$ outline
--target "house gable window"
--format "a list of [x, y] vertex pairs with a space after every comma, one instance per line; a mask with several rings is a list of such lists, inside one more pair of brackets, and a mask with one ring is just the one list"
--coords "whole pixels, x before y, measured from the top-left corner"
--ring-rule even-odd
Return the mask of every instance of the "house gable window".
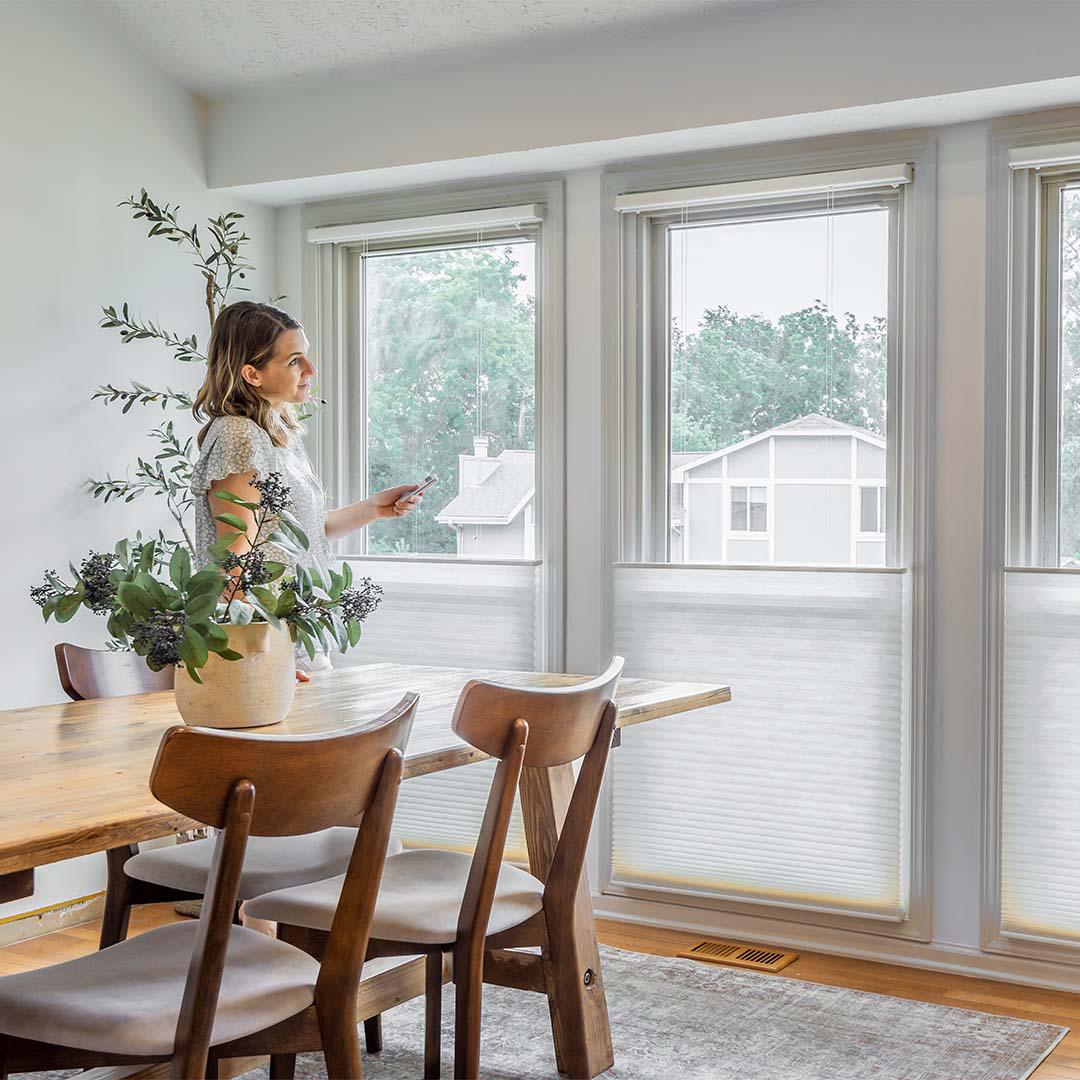
[[730, 512], [731, 532], [765, 533], [767, 529], [767, 488], [763, 486], [745, 486], [740, 485], [731, 487]]

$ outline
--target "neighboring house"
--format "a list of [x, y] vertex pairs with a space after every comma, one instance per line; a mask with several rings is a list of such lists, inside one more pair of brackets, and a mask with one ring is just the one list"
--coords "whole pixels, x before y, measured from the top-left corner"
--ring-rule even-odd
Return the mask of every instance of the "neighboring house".
[[459, 494], [436, 515], [436, 520], [457, 530], [457, 554], [513, 558], [535, 558], [534, 502], [535, 492], [534, 455], [532, 451], [505, 451], [493, 458], [488, 456], [489, 439], [477, 436], [474, 440], [474, 454], [459, 454]]
[[[670, 560], [674, 562], [783, 563], [882, 565], [886, 562], [886, 456], [884, 439], [866, 430], [812, 413], [717, 451], [672, 454]], [[458, 553], [496, 557], [534, 557], [533, 505], [535, 486], [532, 452], [507, 450], [495, 458], [488, 457], [488, 439], [476, 438], [473, 455], [460, 455], [459, 494], [435, 518], [458, 531]]]
[[812, 414], [771, 429], [718, 451], [672, 455], [671, 500], [671, 562], [822, 563], [881, 565], [885, 563], [886, 452], [884, 438], [851, 425]]

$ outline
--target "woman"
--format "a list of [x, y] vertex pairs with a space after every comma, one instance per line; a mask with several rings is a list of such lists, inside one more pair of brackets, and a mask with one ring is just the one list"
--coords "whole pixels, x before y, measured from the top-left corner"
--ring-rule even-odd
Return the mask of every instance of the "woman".
[[[208, 349], [206, 377], [192, 408], [197, 419], [210, 418], [197, 437], [201, 455], [193, 468], [191, 486], [195, 498], [197, 562], [206, 564], [210, 543], [229, 528], [214, 520], [225, 509], [246, 521], [248, 540], [257, 539], [253, 512], [214, 498], [214, 492], [227, 491], [247, 501], [258, 502], [260, 495], [251, 485], [252, 478], [277, 471], [291, 491], [291, 510], [311, 542], [300, 562], [325, 576], [331, 562], [328, 541], [343, 537], [377, 520], [407, 515], [422, 499], [415, 484], [391, 488], [343, 508], [327, 511], [322, 484], [314, 473], [303, 446], [301, 428], [293, 409], [309, 400], [315, 368], [308, 358], [309, 345], [300, 324], [285, 312], [270, 305], [244, 300], [223, 308], [215, 320]], [[311, 663], [305, 653], [298, 653], [298, 679], [309, 682], [307, 671], [329, 668], [329, 658], [321, 654]], [[238, 554], [246, 551], [248, 541], [240, 536], [232, 547]], [[293, 559], [279, 552], [278, 558], [292, 563]]]

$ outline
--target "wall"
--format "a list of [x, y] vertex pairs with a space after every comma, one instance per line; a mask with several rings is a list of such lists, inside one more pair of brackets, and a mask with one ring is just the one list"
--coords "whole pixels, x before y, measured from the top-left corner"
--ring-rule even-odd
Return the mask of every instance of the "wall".
[[[588, 145], [611, 144], [608, 160], [635, 154], [634, 141], [668, 132], [699, 133], [697, 145], [736, 145], [764, 138], [777, 140], [885, 123], [873, 110], [887, 103], [922, 101], [922, 111], [909, 108], [889, 124], [946, 123], [977, 101], [984, 108], [1007, 88], [1015, 110], [1077, 101], [1075, 42], [1080, 34], [1080, 5], [1044, 0], [978, 0], [867, 3], [863, 0], [817, 0], [738, 15], [726, 12], [649, 27], [637, 34], [584, 36], [569, 47], [529, 41], [515, 54], [505, 49], [481, 62], [418, 65], [408, 72], [351, 82], [342, 79], [241, 96], [212, 106], [208, 166], [212, 186], [252, 184], [355, 173], [354, 181], [370, 185], [381, 171], [473, 158], [517, 155], [517, 172], [545, 167], [532, 159], [544, 149], [578, 147], [578, 167], [590, 164]], [[695, 136], [684, 134], [656, 149], [692, 150]], [[283, 154], [266, 131], [288, 131], [289, 153]], [[450, 178], [429, 174], [413, 183]]]
[[[274, 258], [273, 212], [207, 192], [204, 164], [205, 114], [197, 102], [105, 29], [82, 5], [0, 3], [0, 40], [11, 43], [0, 71], [0, 142], [6, 150], [0, 177], [0, 230], [5, 256], [0, 263], [0, 304], [3, 310], [5, 387], [10, 402], [0, 441], [7, 466], [7, 522], [2, 543], [4, 573], [0, 579], [5, 667], [0, 709], [62, 700], [52, 660], [52, 644], [63, 639], [100, 647], [105, 639], [103, 623], [85, 612], [64, 626], [45, 624], [27, 594], [46, 568], [64, 569], [92, 549], [109, 550], [120, 536], [168, 524], [162, 506], [146, 499], [124, 506], [95, 504], [82, 488], [87, 475], [120, 474], [137, 453], [153, 454], [144, 433], [164, 418], [162, 412], [137, 409], [126, 417], [87, 400], [98, 383], [140, 381], [190, 388], [201, 378], [198, 367], [182, 367], [151, 341], [122, 347], [115, 332], [97, 328], [101, 305], [130, 302], [135, 313], [206, 342], [206, 317], [200, 279], [186, 255], [164, 240], [146, 240], [146, 228], [115, 205], [144, 186], [157, 202], [181, 203], [184, 223], [233, 207], [246, 211], [252, 261], [263, 269], [250, 280], [255, 297], [267, 291]], [[101, 887], [103, 858], [40, 870], [38, 892], [29, 900], [0, 907], [0, 917], [91, 892]], [[192, 429], [192, 418], [175, 413], [180, 427]]]

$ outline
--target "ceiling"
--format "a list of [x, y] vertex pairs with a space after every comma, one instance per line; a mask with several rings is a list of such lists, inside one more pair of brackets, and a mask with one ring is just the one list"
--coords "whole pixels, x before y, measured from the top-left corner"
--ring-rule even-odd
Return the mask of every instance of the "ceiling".
[[718, 12], [741, 13], [770, 9], [808, 0], [85, 0], [100, 10], [128, 41], [187, 89], [215, 101], [259, 89], [285, 89], [300, 82], [331, 77], [364, 78], [423, 65], [452, 63], [580, 43], [585, 35], [649, 32], [664, 20], [701, 18]]

